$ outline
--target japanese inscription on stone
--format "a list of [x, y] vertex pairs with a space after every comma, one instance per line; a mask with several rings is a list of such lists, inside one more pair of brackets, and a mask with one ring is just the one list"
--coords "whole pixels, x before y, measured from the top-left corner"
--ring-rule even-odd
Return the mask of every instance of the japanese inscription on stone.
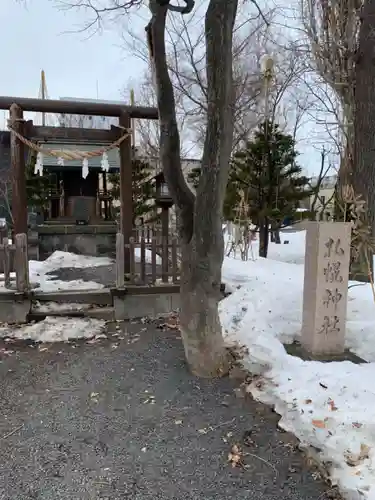
[[345, 251], [341, 245], [341, 241], [340, 237], [335, 240], [330, 236], [324, 244], [325, 251], [324, 252], [325, 266], [323, 272], [326, 285], [323, 296], [323, 305], [326, 310], [319, 333], [325, 335], [327, 335], [340, 332], [340, 318], [336, 314], [339, 302], [342, 298], [342, 294], [335, 285], [341, 285], [343, 281], [343, 277], [340, 273], [341, 263], [338, 259], [340, 259], [345, 255]]
[[310, 351], [323, 354], [332, 354], [342, 352], [344, 348], [345, 334], [347, 293], [350, 251], [351, 225], [346, 223], [311, 222], [307, 228], [306, 241], [303, 319], [302, 334], [302, 344]]

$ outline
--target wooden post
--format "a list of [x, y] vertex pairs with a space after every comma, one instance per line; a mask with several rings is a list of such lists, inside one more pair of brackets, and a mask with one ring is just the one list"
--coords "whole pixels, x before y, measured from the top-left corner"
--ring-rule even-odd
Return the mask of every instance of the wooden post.
[[177, 238], [173, 238], [172, 241], [172, 279], [173, 283], [177, 283], [178, 279], [178, 268], [177, 249], [178, 242]]
[[9, 289], [11, 286], [11, 277], [10, 273], [11, 271], [10, 266], [11, 260], [10, 256], [9, 241], [7, 236], [6, 238], [4, 238], [2, 243], [3, 245], [3, 252], [4, 250], [3, 259], [3, 266], [4, 274], [5, 288]]
[[104, 201], [104, 216], [105, 220], [109, 220], [108, 201], [107, 182], [107, 174], [108, 173], [104, 172], [102, 174], [103, 185]]
[[124, 235], [121, 233], [117, 233], [116, 236], [116, 284], [117, 288], [123, 287], [125, 283], [124, 260]]
[[146, 247], [144, 235], [142, 235], [140, 242], [140, 279], [142, 284], [146, 284]]
[[156, 283], [157, 275], [157, 265], [156, 261], [157, 253], [157, 241], [156, 237], [153, 236], [151, 242], [152, 242], [151, 253], [151, 283], [154, 284]]
[[162, 282], [168, 282], [168, 247], [169, 219], [169, 211], [168, 207], [163, 206], [161, 215], [162, 233]]
[[25, 292], [29, 287], [29, 268], [28, 263], [27, 240], [27, 235], [24, 233], [20, 234], [15, 234], [15, 261], [16, 281], [17, 291], [21, 292]]
[[[25, 150], [23, 142], [20, 140], [11, 131], [11, 159], [12, 181], [12, 211], [14, 234], [21, 233], [27, 234], [27, 204], [25, 166]], [[19, 134], [23, 135], [24, 123], [22, 109], [15, 103], [10, 106], [10, 121], [11, 125]]]
[[129, 267], [130, 271], [129, 278], [131, 283], [133, 284], [136, 282], [135, 277], [135, 241], [133, 237], [132, 236], [129, 240], [129, 244], [127, 246], [125, 243], [125, 249], [129, 248]]
[[[124, 264], [125, 274], [130, 273], [130, 256], [128, 244], [132, 235], [133, 207], [132, 178], [132, 160], [131, 137], [130, 135], [124, 140], [123, 140], [119, 148], [120, 152], [120, 230], [124, 237], [125, 248], [124, 257]], [[128, 129], [131, 125], [131, 121], [129, 115], [125, 113], [122, 113], [119, 118], [119, 123], [120, 127]]]

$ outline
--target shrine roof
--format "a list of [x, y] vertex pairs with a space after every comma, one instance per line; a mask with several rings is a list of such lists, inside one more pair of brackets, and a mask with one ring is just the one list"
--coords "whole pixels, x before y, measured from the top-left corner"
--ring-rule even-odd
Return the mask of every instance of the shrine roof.
[[[88, 144], [66, 143], [62, 144], [61, 142], [49, 142], [45, 144], [41, 144], [41, 148], [46, 148], [54, 150], [63, 150], [67, 151], [74, 150], [85, 152], [97, 151], [109, 144]], [[64, 160], [64, 166], [58, 165], [57, 158], [50, 156], [43, 156], [43, 164], [46, 169], [60, 170], [74, 168], [82, 168], [82, 160], [72, 160], [70, 161]], [[111, 172], [115, 172], [119, 171], [120, 165], [120, 159], [119, 150], [117, 147], [107, 152], [110, 169]], [[89, 159], [89, 168], [101, 170], [102, 155], [90, 158]]]

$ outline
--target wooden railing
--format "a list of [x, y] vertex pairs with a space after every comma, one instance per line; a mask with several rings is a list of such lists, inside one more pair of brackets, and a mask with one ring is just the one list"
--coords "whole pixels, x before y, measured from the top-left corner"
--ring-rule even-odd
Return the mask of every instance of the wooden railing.
[[[135, 285], [178, 284], [180, 279], [179, 258], [179, 247], [177, 238], [153, 237], [150, 240], [142, 236], [137, 242], [134, 238], [130, 238], [128, 245], [124, 243], [124, 237], [121, 233], [117, 233], [116, 242], [116, 283], [117, 287], [122, 287], [127, 283]], [[124, 268], [125, 256], [126, 251], [128, 254], [130, 265], [130, 270], [129, 274], [125, 274]]]
[[27, 244], [27, 234], [16, 234], [14, 240], [15, 238], [14, 244], [10, 244], [7, 237], [3, 237], [0, 242], [0, 288], [3, 282], [6, 289], [16, 290], [19, 292], [24, 292], [29, 289], [29, 270]]

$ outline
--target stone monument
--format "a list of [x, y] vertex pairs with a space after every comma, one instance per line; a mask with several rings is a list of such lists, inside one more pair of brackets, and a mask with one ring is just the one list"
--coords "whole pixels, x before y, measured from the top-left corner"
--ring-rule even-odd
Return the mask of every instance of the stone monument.
[[351, 223], [335, 222], [311, 222], [307, 224], [304, 281], [302, 336], [301, 343], [303, 348], [311, 354], [322, 355], [336, 355], [344, 353], [349, 271], [351, 235]]

